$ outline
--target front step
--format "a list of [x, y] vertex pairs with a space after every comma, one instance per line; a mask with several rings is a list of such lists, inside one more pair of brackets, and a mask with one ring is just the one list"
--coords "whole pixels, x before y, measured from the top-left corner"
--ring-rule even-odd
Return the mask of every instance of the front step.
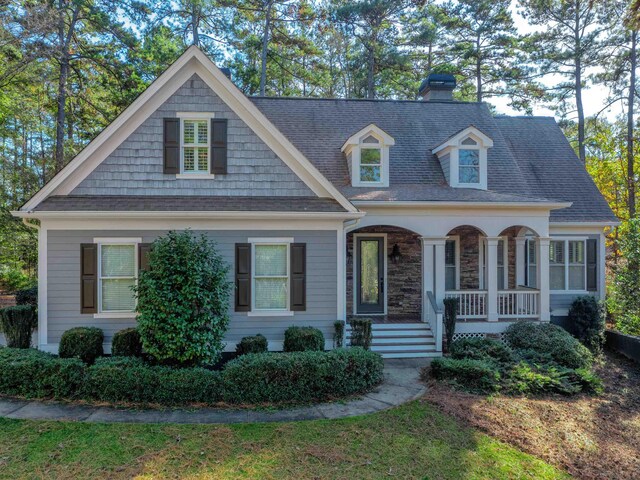
[[[380, 353], [383, 358], [415, 358], [434, 357], [441, 356], [441, 352], [436, 352], [436, 341], [428, 324], [422, 323], [394, 323], [382, 324], [372, 324], [372, 339], [371, 350]], [[351, 328], [347, 323], [345, 334], [345, 340], [348, 345], [351, 335]]]

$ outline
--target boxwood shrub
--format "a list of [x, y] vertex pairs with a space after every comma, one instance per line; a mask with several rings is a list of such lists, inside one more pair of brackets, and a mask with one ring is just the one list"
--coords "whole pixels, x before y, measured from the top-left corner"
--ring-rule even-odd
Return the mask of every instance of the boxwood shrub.
[[236, 355], [243, 355], [251, 353], [263, 353], [268, 351], [268, 343], [267, 338], [260, 334], [253, 336], [247, 336], [242, 338], [240, 342], [236, 346]]
[[327, 400], [367, 391], [382, 380], [383, 362], [378, 354], [358, 348], [333, 350], [329, 352], [302, 352], [246, 354], [228, 363], [219, 371], [196, 367], [182, 368], [147, 364], [142, 358], [130, 357], [99, 358], [90, 366], [75, 358], [65, 359], [32, 349], [23, 350], [0, 347], [0, 394], [42, 398], [73, 399], [114, 402], [128, 402], [146, 404], [179, 405], [198, 403], [213, 405], [222, 401], [234, 404], [291, 404]]
[[324, 351], [325, 341], [324, 336], [319, 329], [312, 327], [303, 327], [293, 326], [285, 329], [284, 344], [283, 348], [285, 352], [314, 351]]
[[103, 345], [104, 335], [101, 329], [94, 327], [77, 327], [66, 331], [62, 334], [59, 346], [59, 356], [62, 358], [78, 358], [88, 364], [92, 364], [97, 358], [103, 355]]
[[142, 357], [142, 343], [140, 335], [136, 328], [128, 328], [119, 331], [114, 334], [112, 341], [112, 356], [133, 357]]

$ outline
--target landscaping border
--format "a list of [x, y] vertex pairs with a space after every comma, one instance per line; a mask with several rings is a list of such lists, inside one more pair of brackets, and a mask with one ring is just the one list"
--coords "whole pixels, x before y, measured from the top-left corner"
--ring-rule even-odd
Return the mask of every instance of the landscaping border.
[[428, 363], [430, 359], [403, 359], [399, 360], [385, 360], [384, 371], [384, 381], [372, 391], [350, 401], [325, 403], [303, 407], [275, 410], [252, 410], [207, 408], [150, 410], [152, 409], [124, 409], [48, 401], [35, 401], [0, 398], [0, 416], [12, 419], [75, 421], [105, 423], [159, 423], [204, 424], [281, 422], [321, 419], [334, 419], [369, 414], [403, 404], [421, 397], [426, 391], [426, 387], [420, 380], [420, 369]]
[[638, 363], [640, 363], [640, 337], [628, 335], [612, 330], [607, 329], [605, 333], [606, 337], [606, 346], [610, 349], [623, 355], [633, 360]]

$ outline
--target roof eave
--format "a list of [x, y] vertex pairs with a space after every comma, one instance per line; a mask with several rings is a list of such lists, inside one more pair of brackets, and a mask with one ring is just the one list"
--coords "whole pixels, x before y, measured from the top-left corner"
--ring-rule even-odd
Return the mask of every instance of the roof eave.
[[230, 218], [246, 220], [285, 219], [326, 219], [345, 220], [362, 218], [365, 214], [364, 212], [318, 212], [311, 211], [289, 212], [267, 211], [14, 211], [10, 213], [16, 217], [30, 219], [84, 219], [107, 218], [161, 219], [184, 218], [226, 219]]

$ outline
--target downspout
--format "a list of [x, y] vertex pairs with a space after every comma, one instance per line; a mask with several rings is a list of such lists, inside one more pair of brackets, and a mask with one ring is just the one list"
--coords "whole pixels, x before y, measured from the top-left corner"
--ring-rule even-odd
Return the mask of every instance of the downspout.
[[38, 232], [40, 229], [40, 225], [39, 225], [35, 223], [31, 223], [28, 218], [23, 217], [22, 219], [22, 223], [26, 226], [30, 228], [36, 229]]

